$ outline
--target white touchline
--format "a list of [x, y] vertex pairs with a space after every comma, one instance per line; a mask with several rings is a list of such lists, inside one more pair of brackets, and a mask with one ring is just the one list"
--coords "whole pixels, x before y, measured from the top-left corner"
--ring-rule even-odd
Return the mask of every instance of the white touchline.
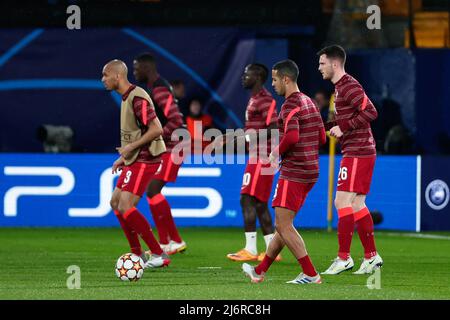
[[421, 157], [419, 154], [417, 157], [416, 178], [416, 232], [420, 232], [421, 226]]
[[383, 233], [383, 235], [394, 236], [408, 237], [415, 238], [429, 239], [440, 240], [450, 240], [450, 236], [438, 235], [427, 234], [419, 233]]

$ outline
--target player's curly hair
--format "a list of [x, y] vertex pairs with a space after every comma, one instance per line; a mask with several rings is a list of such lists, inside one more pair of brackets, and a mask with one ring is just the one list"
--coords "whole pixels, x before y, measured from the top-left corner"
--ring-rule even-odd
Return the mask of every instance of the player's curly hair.
[[262, 83], [265, 83], [268, 77], [268, 68], [264, 65], [260, 63], [253, 63], [251, 64], [250, 64], [249, 68], [257, 72], [261, 79]]
[[145, 62], [153, 64], [157, 64], [156, 63], [155, 59], [153, 55], [147, 52], [144, 52], [135, 57], [134, 61], [135, 60], [139, 62]]

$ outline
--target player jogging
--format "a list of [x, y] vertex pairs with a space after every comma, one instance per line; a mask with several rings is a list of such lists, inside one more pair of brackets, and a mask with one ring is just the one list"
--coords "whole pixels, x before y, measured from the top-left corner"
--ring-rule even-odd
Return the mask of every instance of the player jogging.
[[334, 45], [324, 48], [318, 52], [319, 60], [319, 69], [324, 79], [330, 80], [335, 86], [335, 121], [328, 123], [326, 127], [330, 130], [330, 134], [340, 140], [343, 157], [341, 161], [335, 200], [335, 204], [338, 214], [338, 238], [339, 246], [338, 255], [331, 265], [323, 274], [337, 274], [353, 268], [354, 262], [350, 255], [350, 250], [353, 233], [356, 225], [360, 239], [364, 248], [364, 259], [359, 269], [355, 274], [367, 274], [382, 266], [383, 262], [375, 247], [373, 219], [365, 203], [366, 196], [369, 192], [376, 156], [375, 142], [371, 131], [370, 122], [377, 118], [377, 111], [357, 80], [345, 72], [344, 68], [346, 59], [346, 52], [341, 46]]
[[326, 138], [324, 127], [319, 111], [310, 98], [298, 90], [297, 81], [299, 71], [297, 65], [292, 60], [285, 60], [275, 64], [272, 69], [272, 84], [277, 94], [285, 97], [285, 101], [282, 106], [278, 120], [278, 125], [281, 140], [279, 146], [271, 152], [269, 159], [272, 163], [277, 163], [279, 154], [282, 158], [280, 174], [272, 204], [275, 209], [276, 231], [263, 260], [258, 266], [254, 267], [244, 262], [242, 267], [245, 274], [250, 277], [252, 282], [260, 282], [264, 280], [265, 274], [282, 248], [286, 245], [300, 264], [303, 271], [294, 280], [287, 282], [293, 284], [300, 284], [321, 283], [321, 278], [314, 267], [307, 253], [304, 241], [293, 225], [293, 220], [305, 201], [307, 195], [318, 179], [319, 173], [319, 145], [325, 143]]
[[168, 81], [163, 78], [159, 75], [154, 57], [148, 53], [144, 53], [135, 58], [133, 65], [134, 67], [134, 75], [137, 81], [144, 84], [152, 97], [158, 117], [162, 119], [163, 127], [163, 137], [168, 151], [162, 155], [161, 166], [150, 182], [147, 189], [147, 198], [150, 209], [157, 228], [161, 246], [166, 253], [171, 254], [184, 251], [187, 247], [185, 241], [183, 241], [178, 231], [174, 221], [169, 203], [161, 192], [162, 188], [169, 182], [175, 182], [182, 160], [173, 156], [172, 151], [178, 142], [171, 139], [172, 132], [176, 129], [183, 127], [183, 117], [179, 109], [171, 86]]
[[[265, 253], [258, 254], [257, 249], [257, 243], [256, 220], [258, 217], [260, 223], [267, 249], [270, 242], [274, 235], [274, 230], [271, 217], [267, 203], [269, 199], [274, 176], [269, 172], [264, 172], [263, 168], [271, 167], [269, 163], [263, 164], [260, 157], [266, 160], [270, 151], [270, 129], [277, 129], [277, 118], [276, 103], [269, 91], [264, 88], [264, 84], [268, 76], [268, 69], [262, 64], [255, 63], [246, 66], [242, 79], [243, 88], [251, 90], [251, 97], [246, 108], [245, 123], [245, 131], [252, 129], [259, 133], [261, 129], [267, 129], [267, 135], [248, 135], [253, 139], [266, 139], [267, 143], [263, 144], [256, 142], [249, 143], [250, 148], [249, 152], [250, 158], [247, 164], [243, 177], [240, 202], [244, 219], [244, 227], [246, 243], [245, 247], [236, 253], [231, 253], [226, 256], [233, 261], [262, 261], [264, 257]], [[280, 254], [276, 259], [277, 261], [281, 260]]]
[[162, 127], [154, 111], [152, 101], [146, 92], [141, 88], [131, 84], [127, 78], [128, 69], [121, 60], [112, 60], [104, 66], [102, 74], [102, 82], [107, 90], [114, 90], [122, 96], [120, 124], [121, 134], [121, 147], [117, 148], [120, 156], [114, 163], [112, 169], [113, 173], [121, 169], [121, 173], [111, 199], [110, 203], [130, 244], [131, 251], [135, 254], [145, 256], [142, 251], [138, 235], [142, 238], [152, 252], [150, 258], [145, 263], [145, 268], [154, 268], [166, 266], [170, 263], [170, 259], [163, 252], [154, 236], [150, 225], [146, 219], [138, 210], [136, 206], [142, 196], [149, 181], [156, 171], [160, 164], [160, 155], [150, 153], [150, 147], [152, 142], [159, 138], [162, 133]]

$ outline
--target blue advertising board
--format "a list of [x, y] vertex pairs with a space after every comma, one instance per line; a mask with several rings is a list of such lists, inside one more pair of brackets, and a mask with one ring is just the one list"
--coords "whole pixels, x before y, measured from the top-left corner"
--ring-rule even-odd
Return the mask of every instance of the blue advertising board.
[[[0, 226], [62, 226], [118, 226], [116, 219], [110, 208], [109, 202], [117, 177], [111, 173], [111, 166], [117, 155], [107, 154], [0, 154]], [[245, 164], [245, 156], [238, 156], [228, 159], [222, 164], [194, 164], [182, 164], [176, 183], [170, 183], [162, 190], [171, 205], [178, 226], [243, 226], [240, 205], [240, 191]], [[416, 202], [417, 179], [416, 174], [417, 158], [412, 156], [398, 157], [391, 156], [387, 157], [381, 156], [377, 159], [371, 191], [367, 199], [367, 204], [370, 210], [377, 210], [383, 214], [383, 222], [375, 227], [381, 229], [416, 230], [417, 217]], [[327, 210], [328, 156], [321, 156], [320, 161], [321, 175], [295, 220], [295, 226], [309, 228], [327, 228]], [[137, 206], [147, 217], [151, 217], [147, 202], [143, 198]], [[277, 179], [271, 186], [273, 195]], [[335, 178], [339, 172], [336, 165]], [[337, 221], [334, 213], [334, 228]], [[337, 165], [341, 157], [336, 157]]]
[[422, 158], [422, 175], [421, 198], [421, 230], [450, 230], [450, 203], [449, 205], [450, 195], [449, 189], [450, 181], [450, 157], [424, 156]]

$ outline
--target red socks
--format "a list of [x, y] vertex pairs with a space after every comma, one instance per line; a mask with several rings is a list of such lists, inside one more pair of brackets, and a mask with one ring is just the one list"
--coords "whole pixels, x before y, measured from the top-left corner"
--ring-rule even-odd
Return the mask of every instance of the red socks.
[[177, 229], [172, 215], [170, 206], [165, 197], [160, 193], [151, 198], [147, 198], [153, 218], [155, 222], [160, 240], [160, 244], [168, 244], [170, 239], [176, 242], [183, 242], [179, 234]]
[[269, 257], [266, 252], [262, 262], [257, 266], [255, 268], [255, 272], [259, 275], [260, 275], [264, 272], [265, 274], [270, 267], [274, 260], [274, 258]]
[[356, 213], [354, 217], [360, 239], [364, 248], [365, 254], [365, 258], [368, 259], [376, 255], [377, 254], [374, 237], [374, 227], [372, 218], [370, 213], [367, 207], [365, 207]]
[[153, 254], [161, 255], [163, 252], [159, 244], [154, 236], [150, 225], [144, 216], [134, 207], [125, 212], [123, 217], [127, 223], [136, 233], [140, 235], [147, 245]]
[[139, 240], [138, 236], [135, 231], [132, 230], [127, 224], [125, 220], [122, 215], [118, 211], [114, 211], [115, 214], [117, 218], [118, 219], [122, 229], [124, 231], [125, 235], [128, 240], [131, 250], [131, 252], [135, 254], [140, 256], [142, 253], [142, 249]]
[[298, 261], [302, 268], [305, 275], [313, 277], [317, 275], [317, 273], [308, 255], [298, 259]]
[[353, 215], [353, 211], [352, 207], [346, 207], [344, 208], [338, 209], [338, 233], [337, 231], [338, 236], [339, 248], [338, 257], [343, 260], [347, 260], [350, 255], [350, 248], [355, 224]]

